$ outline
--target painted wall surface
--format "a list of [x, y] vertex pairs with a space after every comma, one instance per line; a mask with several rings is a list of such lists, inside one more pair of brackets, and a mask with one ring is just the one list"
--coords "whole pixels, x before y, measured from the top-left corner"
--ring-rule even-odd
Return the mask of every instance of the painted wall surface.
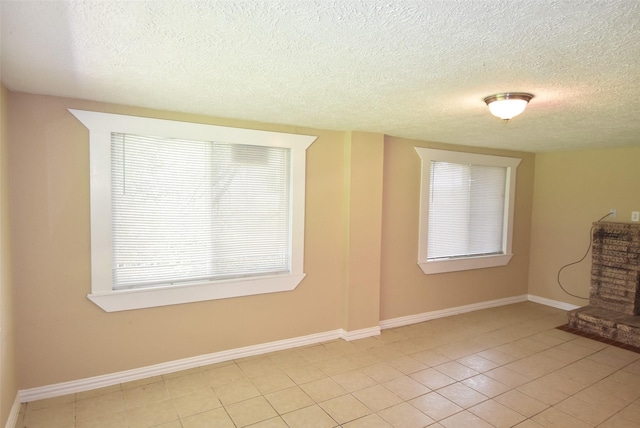
[[347, 332], [379, 325], [381, 242], [382, 225], [384, 141], [384, 135], [359, 132], [350, 132], [345, 140], [345, 157], [346, 161], [345, 176], [345, 194], [346, 218], [345, 243], [346, 247], [345, 256], [346, 277], [345, 282], [344, 309], [345, 319], [343, 323]]
[[[344, 164], [344, 133], [224, 120], [19, 93], [10, 93], [12, 200], [14, 273], [20, 390], [116, 372], [219, 351], [334, 330], [341, 327], [340, 301], [344, 278], [344, 200], [343, 196]], [[317, 135], [317, 139], [307, 151], [305, 267], [306, 277], [296, 291], [121, 312], [107, 313], [87, 299], [90, 288], [89, 151], [87, 129], [68, 112], [68, 108], [98, 111]]]
[[18, 388], [16, 374], [13, 296], [13, 285], [11, 273], [10, 228], [9, 203], [9, 177], [8, 148], [9, 144], [7, 106], [8, 93], [4, 85], [0, 85], [0, 426], [5, 426], [7, 420], [16, 396]]
[[[534, 155], [530, 153], [502, 151], [429, 143], [386, 136], [384, 163], [384, 189], [380, 319], [384, 320], [480, 302], [526, 294], [529, 258], [529, 245], [534, 166]], [[421, 161], [415, 150], [415, 146], [522, 158], [517, 170], [513, 242], [513, 256], [508, 266], [447, 273], [425, 275], [417, 264]]]
[[[604, 221], [631, 222], [631, 211], [640, 211], [640, 180], [637, 175], [640, 170], [640, 147], [543, 153], [536, 156], [534, 197], [531, 242], [531, 255], [529, 279], [529, 293], [534, 295], [582, 306], [587, 305], [589, 301], [570, 296], [561, 290], [557, 280], [558, 270], [566, 264], [578, 261], [585, 255], [590, 243], [590, 230], [593, 222], [604, 216], [614, 207], [617, 211], [617, 218], [608, 218]], [[591, 252], [583, 261], [562, 271], [560, 279], [564, 287], [573, 294], [588, 298], [590, 284]]]

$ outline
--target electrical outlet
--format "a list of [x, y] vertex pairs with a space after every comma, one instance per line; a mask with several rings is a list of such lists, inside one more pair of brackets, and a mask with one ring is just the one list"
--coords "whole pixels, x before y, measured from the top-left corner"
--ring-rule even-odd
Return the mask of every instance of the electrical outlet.
[[611, 208], [610, 211], [610, 216], [611, 218], [615, 218], [617, 213], [617, 210], [615, 208]]
[[636, 222], [640, 221], [640, 212], [638, 211], [632, 211], [631, 216], [631, 221]]

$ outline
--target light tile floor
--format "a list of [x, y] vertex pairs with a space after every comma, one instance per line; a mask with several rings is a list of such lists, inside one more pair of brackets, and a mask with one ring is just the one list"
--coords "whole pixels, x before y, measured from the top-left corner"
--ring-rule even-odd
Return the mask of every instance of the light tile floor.
[[380, 336], [349, 342], [340, 340], [237, 360], [76, 394], [28, 403], [22, 406], [18, 426], [32, 428], [100, 428], [129, 427], [196, 428], [200, 427], [311, 428], [444, 427], [448, 428], [491, 427], [627, 428], [640, 426], [640, 354], [635, 353], [555, 329], [566, 322], [566, 312], [529, 302], [463, 314], [383, 331]]

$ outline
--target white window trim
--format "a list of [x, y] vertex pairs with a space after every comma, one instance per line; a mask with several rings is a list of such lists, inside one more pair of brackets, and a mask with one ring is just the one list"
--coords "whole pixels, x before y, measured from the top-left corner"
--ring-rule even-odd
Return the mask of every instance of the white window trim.
[[[69, 109], [71, 113], [89, 130], [90, 157], [91, 251], [91, 292], [87, 297], [107, 312], [119, 311], [202, 301], [293, 290], [303, 280], [304, 232], [305, 181], [306, 150], [318, 137], [310, 136], [157, 119]], [[273, 147], [283, 147], [291, 149], [291, 172], [292, 235], [291, 273], [258, 277], [221, 280], [182, 285], [124, 290], [112, 290], [111, 184], [111, 161], [110, 142], [112, 132], [181, 139], [255, 145]]]
[[[421, 177], [420, 200], [419, 233], [418, 264], [425, 274], [432, 274], [495, 267], [507, 265], [512, 257], [512, 242], [516, 181], [516, 171], [521, 159], [506, 157], [415, 147], [417, 152], [421, 159]], [[429, 201], [431, 168], [431, 161], [437, 161], [454, 163], [506, 167], [507, 172], [505, 193], [506, 197], [504, 214], [503, 247], [504, 254], [476, 256], [439, 260], [428, 261], [427, 256]]]

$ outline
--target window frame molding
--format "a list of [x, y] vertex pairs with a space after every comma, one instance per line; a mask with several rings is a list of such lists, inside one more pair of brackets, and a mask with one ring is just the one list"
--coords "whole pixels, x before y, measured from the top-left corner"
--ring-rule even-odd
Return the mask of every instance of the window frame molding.
[[[70, 113], [74, 116], [89, 130], [90, 164], [91, 252], [91, 293], [86, 296], [106, 312], [111, 312], [277, 292], [294, 290], [306, 275], [303, 270], [304, 250], [305, 186], [306, 168], [306, 149], [316, 140], [315, 136], [220, 126], [207, 124], [70, 109]], [[291, 271], [286, 274], [281, 274], [219, 280], [184, 284], [120, 290], [113, 290], [112, 281], [111, 190], [111, 136], [114, 132], [127, 134], [148, 135], [167, 138], [289, 148], [291, 153]]]
[[[510, 157], [464, 152], [418, 147], [414, 147], [421, 160], [421, 175], [419, 221], [418, 264], [424, 274], [434, 274], [502, 266], [508, 265], [513, 255], [512, 250], [514, 213], [515, 209], [516, 171], [521, 159]], [[461, 257], [428, 261], [427, 256], [429, 205], [431, 166], [432, 161], [502, 167], [506, 167], [505, 200], [503, 218], [503, 224], [502, 247], [504, 254]]]

